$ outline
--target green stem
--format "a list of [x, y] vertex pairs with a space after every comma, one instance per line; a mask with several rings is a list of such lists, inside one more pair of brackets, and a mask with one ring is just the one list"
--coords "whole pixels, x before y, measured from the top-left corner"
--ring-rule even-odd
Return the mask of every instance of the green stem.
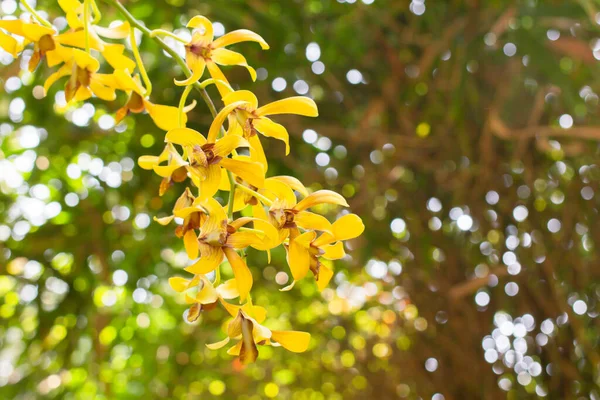
[[92, 0], [91, 3], [93, 14], [94, 14], [93, 23], [96, 24], [101, 21], [101, 13], [99, 9], [95, 0]]
[[135, 28], [132, 27], [130, 31], [130, 40], [133, 54], [144, 83], [146, 90], [144, 96], [149, 97], [152, 91], [152, 84], [147, 74], [147, 72], [143, 64], [136, 41], [135, 36]]
[[178, 109], [179, 127], [184, 128], [185, 124], [183, 118], [185, 112], [184, 110], [187, 99], [188, 96], [192, 88], [192, 86], [187, 86], [184, 91], [182, 95], [180, 100]]
[[171, 32], [161, 29], [156, 29], [151, 31], [150, 36], [153, 38], [160, 35], [169, 37], [180, 42], [180, 43], [187, 44], [187, 41], [184, 39]]
[[49, 28], [54, 29], [53, 25], [48, 21], [43, 18], [26, 0], [21, 0], [21, 4], [25, 7], [28, 12], [31, 13], [34, 18], [41, 24]]
[[85, 49], [87, 53], [90, 53], [89, 34], [89, 22], [90, 4], [90, 0], [84, 0], [84, 4], [83, 17], [85, 44]]

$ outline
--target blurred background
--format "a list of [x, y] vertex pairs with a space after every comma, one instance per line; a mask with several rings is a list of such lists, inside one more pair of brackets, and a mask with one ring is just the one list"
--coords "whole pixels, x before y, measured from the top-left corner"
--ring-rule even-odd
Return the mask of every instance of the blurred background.
[[[312, 189], [327, 188], [341, 192], [367, 225], [363, 236], [348, 243], [350, 256], [335, 263], [336, 275], [329, 288], [319, 294], [312, 279], [304, 280], [289, 292], [278, 292], [289, 280], [283, 248], [274, 252], [270, 265], [264, 254], [248, 253], [255, 282], [255, 303], [268, 308], [267, 327], [310, 331], [313, 336], [310, 349], [302, 355], [262, 346], [258, 363], [245, 367], [222, 351], [209, 351], [204, 344], [220, 340], [224, 311], [215, 309], [190, 326], [181, 316], [186, 307], [166, 282], [188, 262], [180, 240], [151, 218], [169, 214], [181, 187], [158, 197], [159, 177], [136, 166], [137, 157], [161, 152], [163, 134], [147, 115], [130, 116], [115, 127], [114, 112], [126, 101], [124, 94], [111, 104], [95, 100], [66, 108], [61, 85], [55, 85], [45, 100], [39, 86], [51, 71], [44, 65], [33, 75], [23, 71], [31, 51], [18, 60], [0, 52], [0, 398], [5, 399], [356, 399], [600, 399], [599, 303], [600, 293], [598, 189], [600, 180], [598, 106], [600, 43], [600, 2], [593, 0], [564, 1], [434, 0], [171, 0], [122, 2], [150, 28], [181, 29], [192, 15], [203, 14], [215, 22], [216, 35], [242, 27], [256, 31], [272, 46], [268, 52], [251, 43], [235, 46], [259, 72], [254, 85], [243, 68], [225, 68], [233, 87], [254, 90], [262, 104], [295, 94], [314, 97], [321, 112], [317, 120], [286, 115], [276, 119], [290, 130], [292, 153], [285, 158], [283, 143], [264, 139], [271, 174], [293, 174]], [[182, 91], [171, 83], [183, 73], [153, 42], [143, 39], [140, 49], [154, 85], [153, 102], [175, 106]], [[198, 102], [188, 125], [205, 133], [212, 117], [195, 92]], [[38, 4], [58, 27], [66, 23], [53, 1]], [[0, 16], [20, 15], [16, 0], [0, 0]], [[105, 24], [121, 17], [100, 1]]]

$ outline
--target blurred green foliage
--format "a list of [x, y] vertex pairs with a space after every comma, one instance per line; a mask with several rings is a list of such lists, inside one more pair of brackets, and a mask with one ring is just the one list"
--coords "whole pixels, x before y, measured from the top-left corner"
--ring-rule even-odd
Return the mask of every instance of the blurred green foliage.
[[[38, 86], [51, 72], [43, 66], [33, 76], [19, 68], [27, 62], [0, 55], [0, 315], [0, 397], [8, 399], [61, 398], [68, 399], [203, 398], [380, 399], [547, 398], [558, 399], [600, 398], [600, 372], [598, 306], [600, 295], [598, 192], [600, 188], [597, 61], [600, 57], [598, 1], [537, 1], [279, 0], [138, 1], [122, 3], [150, 28], [178, 29], [193, 15], [204, 14], [228, 30], [247, 28], [260, 33], [272, 48], [263, 52], [253, 45], [239, 44], [260, 78], [252, 87], [262, 103], [294, 94], [309, 94], [319, 103], [319, 119], [282, 118], [292, 137], [292, 154], [285, 158], [281, 142], [264, 141], [272, 174], [294, 174], [313, 189], [330, 188], [343, 193], [368, 227], [363, 237], [351, 243], [352, 257], [335, 263], [336, 278], [321, 295], [309, 279], [290, 292], [280, 293], [286, 278], [285, 253], [276, 250], [269, 265], [265, 256], [251, 251], [248, 258], [257, 284], [255, 302], [269, 310], [268, 327], [307, 330], [314, 336], [309, 351], [299, 355], [264, 346], [257, 363], [245, 368], [223, 351], [209, 351], [204, 344], [221, 339], [222, 309], [206, 313], [191, 326], [181, 317], [185, 307], [166, 282], [188, 260], [178, 238], [150, 220], [169, 213], [179, 189], [158, 198], [159, 177], [134, 165], [139, 155], [160, 153], [163, 134], [146, 115], [131, 116], [114, 128], [111, 116], [126, 99], [108, 103], [92, 101], [66, 110], [58, 86], [41, 100]], [[171, 83], [182, 74], [154, 43], [144, 40], [140, 49], [154, 85], [154, 102], [175, 105], [181, 90]], [[204, 132], [211, 120], [208, 110], [200, 104], [190, 115], [190, 125]], [[225, 74], [242, 89], [252, 85], [244, 68], [229, 68]], [[0, 16], [18, 14], [14, 0], [1, 0]], [[58, 6], [40, 2], [52, 19], [60, 15]], [[101, 3], [106, 23], [120, 17]]]

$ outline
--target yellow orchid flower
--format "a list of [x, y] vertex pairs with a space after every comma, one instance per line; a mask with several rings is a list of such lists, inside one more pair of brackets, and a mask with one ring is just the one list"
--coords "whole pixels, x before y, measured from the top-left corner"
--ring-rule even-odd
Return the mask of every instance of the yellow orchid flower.
[[47, 79], [44, 85], [46, 93], [53, 84], [62, 77], [71, 75], [65, 86], [65, 96], [67, 100], [83, 101], [88, 99], [94, 95], [104, 100], [110, 101], [116, 99], [115, 88], [115, 82], [114, 75], [110, 74], [102, 74], [97, 72], [100, 66], [99, 62], [86, 52], [78, 49], [72, 49], [73, 58], [67, 62]]
[[69, 57], [70, 53], [58, 43], [55, 40], [55, 29], [33, 22], [26, 22], [22, 20], [0, 20], [0, 28], [5, 30], [10, 33], [24, 38], [24, 42], [21, 43], [11, 36], [0, 31], [0, 46], [14, 57], [29, 43], [34, 43], [34, 51], [29, 62], [29, 70], [33, 71], [42, 59], [47, 57], [47, 62], [50, 67], [57, 65], [63, 62]]
[[189, 188], [186, 188], [184, 192], [177, 200], [173, 209], [173, 214], [165, 217], [160, 218], [154, 217], [155, 221], [164, 226], [168, 225], [175, 217], [183, 219], [183, 223], [176, 228], [175, 233], [177, 237], [184, 238], [184, 244], [192, 240], [196, 240], [196, 235], [195, 231], [199, 229], [206, 219], [206, 214], [203, 208], [199, 205], [199, 201], [192, 194]]
[[154, 36], [160, 34], [169, 36], [184, 43], [186, 55], [185, 59], [187, 65], [192, 72], [190, 77], [182, 81], [175, 80], [175, 85], [186, 86], [195, 83], [201, 78], [206, 67], [213, 78], [227, 82], [218, 65], [228, 66], [233, 65], [243, 66], [247, 68], [253, 80], [256, 80], [256, 72], [247, 62], [244, 56], [237, 52], [226, 49], [225, 47], [235, 43], [251, 41], [259, 43], [263, 50], [269, 49], [268, 43], [259, 35], [246, 29], [236, 30], [228, 33], [215, 40], [213, 26], [210, 20], [203, 16], [197, 15], [188, 22], [187, 27], [193, 29], [192, 36], [189, 41], [185, 41], [170, 32], [159, 30], [152, 31]]
[[188, 161], [187, 169], [192, 180], [199, 189], [200, 197], [205, 198], [211, 197], [218, 191], [221, 180], [221, 167], [230, 171], [256, 187], [262, 187], [264, 183], [264, 171], [261, 164], [237, 157], [227, 158], [237, 147], [249, 147], [248, 141], [237, 135], [228, 135], [216, 140], [220, 128], [230, 110], [238, 104], [234, 104], [224, 108], [215, 118], [209, 130], [207, 138], [198, 132], [188, 128], [175, 128], [166, 133], [165, 142], [179, 145], [183, 147]]
[[257, 97], [251, 92], [246, 90], [232, 91], [224, 85], [217, 85], [220, 90], [227, 93], [222, 97], [226, 107], [235, 104], [240, 104], [233, 109], [229, 121], [229, 131], [241, 135], [248, 140], [251, 146], [251, 155], [258, 160], [267, 168], [267, 161], [257, 133], [261, 134], [266, 137], [272, 137], [283, 141], [286, 146], [286, 155], [289, 154], [289, 134], [284, 126], [273, 121], [267, 116], [282, 114], [293, 114], [312, 117], [318, 116], [318, 109], [315, 103], [311, 98], [303, 96], [296, 96], [276, 101], [263, 106], [259, 107]]
[[258, 345], [263, 345], [280, 346], [290, 351], [298, 353], [306, 351], [310, 343], [310, 334], [306, 332], [296, 331], [281, 331], [271, 330], [261, 324], [266, 317], [266, 314], [252, 313], [257, 307], [249, 307], [246, 305], [237, 309], [237, 313], [227, 326], [227, 337], [223, 340], [219, 342], [211, 344], [206, 344], [208, 348], [214, 350], [222, 348], [232, 340], [238, 340], [237, 344], [232, 347], [228, 350], [228, 354], [238, 356], [241, 363], [246, 364], [255, 362], [258, 356]]
[[169, 278], [169, 284], [173, 290], [179, 293], [185, 293], [185, 297], [186, 303], [191, 304], [187, 316], [188, 322], [193, 322], [197, 320], [201, 311], [208, 311], [216, 307], [218, 301], [227, 304], [225, 307], [236, 307], [224, 301], [240, 297], [235, 279], [231, 279], [219, 285], [215, 288], [212, 282], [204, 275], [196, 275], [191, 279], [187, 279], [180, 277], [173, 277]]
[[[148, 155], [139, 157], [138, 164], [142, 169], [152, 170], [160, 176], [163, 177], [159, 190], [159, 195], [162, 196], [171, 185], [174, 182], [183, 182], [187, 177], [187, 172], [185, 167], [189, 164], [184, 160], [171, 143], [167, 143], [162, 153], [158, 156], [152, 156]], [[166, 165], [162, 164], [166, 162]]]
[[346, 214], [332, 224], [332, 233], [324, 232], [318, 237], [316, 231], [308, 231], [301, 234], [297, 227], [290, 230], [290, 242], [286, 247], [288, 264], [292, 273], [294, 280], [285, 290], [289, 290], [294, 286], [295, 282], [305, 277], [309, 270], [312, 271], [316, 279], [319, 290], [323, 290], [326, 287], [333, 275], [333, 271], [319, 260], [321, 257], [328, 260], [336, 260], [345, 256], [344, 248], [342, 241], [352, 239], [359, 236], [364, 230], [364, 225], [359, 217], [354, 214]]
[[252, 275], [245, 262], [237, 253], [235, 249], [243, 249], [252, 245], [261, 246], [264, 237], [270, 232], [264, 232], [253, 229], [244, 231], [240, 224], [248, 223], [245, 221], [228, 223], [228, 219], [225, 211], [218, 201], [211, 197], [203, 200], [200, 204], [209, 216], [200, 229], [200, 234], [198, 238], [192, 241], [186, 241], [184, 236], [184, 244], [189, 257], [194, 260], [200, 252], [200, 257], [198, 261], [184, 270], [194, 274], [206, 274], [216, 269], [222, 263], [224, 256], [229, 261], [237, 283], [241, 301], [245, 300], [252, 286], [253, 280]]
[[[131, 29], [130, 23], [126, 21], [115, 26], [109, 27], [102, 27], [90, 22], [89, 27], [87, 41], [89, 48], [100, 52], [105, 60], [115, 69], [128, 70], [132, 71], [135, 67], [135, 62], [123, 54], [125, 48], [124, 44], [108, 43], [101, 39], [101, 37], [109, 39], [123, 39], [127, 38]], [[71, 30], [57, 36], [57, 41], [62, 44], [79, 48], [86, 48], [86, 40], [83, 15], [84, 15], [84, 4], [77, 0], [58, 0], [59, 5], [66, 14], [67, 22]], [[100, 19], [97, 14], [95, 20]]]
[[[285, 240], [290, 234], [290, 229], [300, 228], [312, 231], [332, 232], [332, 225], [324, 216], [310, 212], [308, 209], [323, 204], [330, 204], [348, 207], [346, 200], [338, 193], [328, 190], [321, 190], [308, 194], [305, 188], [299, 181], [292, 177], [274, 177], [266, 180], [264, 189], [260, 191], [268, 198], [274, 199], [268, 211], [268, 217], [271, 223], [278, 229], [281, 241]], [[305, 196], [303, 200], [297, 202], [293, 189]]]
[[[130, 113], [140, 113], [147, 112], [158, 127], [166, 131], [173, 129], [179, 126], [179, 111], [177, 107], [154, 104], [145, 96], [145, 91], [138, 76], [134, 77], [126, 70], [115, 70], [114, 75], [116, 84], [116, 88], [129, 93], [129, 97], [127, 103], [117, 111], [115, 120], [118, 124]], [[187, 112], [191, 111], [196, 105], [195, 101], [183, 109], [182, 122], [185, 126], [187, 122]]]

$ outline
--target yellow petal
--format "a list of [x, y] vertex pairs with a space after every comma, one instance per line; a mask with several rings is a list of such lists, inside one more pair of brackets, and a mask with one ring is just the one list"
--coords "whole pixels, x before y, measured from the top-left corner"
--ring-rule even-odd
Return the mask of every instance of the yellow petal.
[[38, 42], [42, 36], [49, 35], [54, 35], [54, 30], [45, 26], [34, 23], [28, 23], [22, 20], [17, 19], [13, 20], [4, 20], [0, 20], [0, 28], [5, 30], [9, 32], [23, 37], [32, 42]]
[[320, 204], [331, 204], [340, 205], [348, 207], [346, 200], [339, 194], [330, 190], [320, 190], [311, 194], [298, 203], [294, 208], [294, 209], [299, 211], [307, 209]]
[[199, 198], [203, 199], [210, 198], [218, 191], [220, 183], [221, 171], [221, 166], [217, 164], [212, 164], [214, 165], [209, 165], [206, 169], [206, 176], [204, 180], [196, 183], [199, 189]]
[[239, 292], [236, 280], [234, 279], [230, 279], [225, 282], [216, 288], [217, 292], [221, 298], [226, 299], [233, 299], [239, 296]]
[[192, 214], [198, 212], [202, 212], [204, 211], [200, 208], [196, 206], [192, 206], [188, 207], [184, 207], [176, 210], [174, 208], [174, 216], [176, 217], [185, 219], [186, 218]]
[[321, 215], [313, 213], [306, 211], [302, 211], [294, 216], [294, 222], [301, 228], [308, 230], [315, 230], [320, 231], [331, 232], [332, 228], [332, 224], [324, 217]]
[[254, 325], [252, 321], [248, 319], [242, 319], [242, 338], [241, 342], [242, 344], [240, 349], [239, 358], [242, 364], [246, 364], [253, 363], [257, 359], [258, 355], [258, 350], [255, 342], [253, 333]]
[[223, 158], [219, 163], [222, 167], [227, 169], [247, 182], [251, 185], [260, 188], [264, 186], [264, 173], [262, 164], [254, 162], [236, 160], [238, 159]]
[[[260, 306], [252, 305], [249, 303], [247, 303], [242, 306], [242, 310], [250, 317], [253, 319], [256, 324], [261, 324], [266, 319], [267, 313], [265, 308]], [[266, 334], [268, 335], [264, 337], [270, 337], [270, 334]]]
[[317, 282], [317, 286], [320, 291], [321, 291], [326, 288], [328, 284], [333, 276], [333, 271], [322, 263], [319, 266], [319, 272], [317, 278], [316, 277]]
[[263, 232], [264, 234], [259, 244], [253, 244], [252, 247], [261, 250], [265, 251], [276, 247], [281, 243], [279, 240], [279, 234], [276, 228], [269, 222], [265, 220], [257, 218], [253, 219], [254, 228]]
[[257, 111], [257, 115], [262, 116], [266, 115], [285, 114], [294, 114], [312, 117], [318, 116], [318, 110], [316, 104], [311, 98], [304, 96], [296, 96], [276, 101], [261, 107]]
[[[148, 101], [144, 101], [144, 105], [150, 116], [156, 125], [161, 129], [167, 131], [179, 127], [179, 111], [177, 107], [162, 105], [154, 104]], [[184, 126], [187, 122], [187, 116], [184, 112], [182, 120]]]
[[207, 42], [212, 42], [214, 37], [213, 28], [211, 21], [205, 17], [200, 15], [194, 16], [188, 23], [186, 27], [196, 29], [201, 28], [205, 29], [201, 36], [205, 38], [209, 41]]
[[279, 180], [268, 178], [265, 182], [264, 190], [261, 188], [260, 193], [274, 200], [278, 201], [282, 208], [291, 208], [295, 206], [296, 202], [296, 197], [292, 189], [285, 183]]
[[236, 108], [248, 103], [241, 101], [240, 102], [236, 102], [226, 105], [216, 116], [210, 126], [207, 138], [208, 143], [215, 143], [216, 139], [223, 124], [227, 118], [230, 113]]
[[115, 69], [126, 69], [132, 71], [134, 70], [136, 66], [135, 62], [123, 54], [124, 49], [125, 49], [124, 45], [118, 44], [105, 44], [102, 53], [102, 55], [111, 66]]
[[268, 170], [268, 163], [264, 151], [263, 147], [258, 136], [259, 135], [252, 135], [248, 140], [250, 147], [250, 155], [253, 160], [262, 164], [265, 174]]
[[329, 245], [323, 246], [320, 248], [326, 252], [322, 255], [323, 258], [331, 260], [335, 260], [343, 258], [345, 255], [344, 247], [342, 242], [340, 241], [339, 241], [332, 245]]
[[115, 89], [109, 87], [102, 84], [96, 79], [92, 78], [90, 82], [90, 88], [93, 93], [99, 98], [106, 101], [113, 101], [116, 97]]
[[213, 41], [213, 47], [215, 48], [224, 47], [233, 44], [241, 42], [251, 41], [256, 42], [260, 44], [263, 50], [269, 49], [269, 46], [263, 38], [259, 35], [249, 30], [244, 29], [240, 29], [228, 33]]
[[239, 308], [238, 311], [233, 319], [228, 323], [227, 328], [227, 335], [231, 338], [235, 338], [239, 337], [242, 333], [242, 323], [245, 319], [244, 314]]
[[[312, 231], [308, 231], [300, 235], [295, 236], [292, 236], [295, 243], [297, 243], [307, 249], [314, 240], [316, 236], [316, 232]], [[296, 231], [298, 231], [297, 228]]]
[[[230, 189], [230, 183], [228, 177], [227, 170], [226, 170], [222, 168], [221, 171], [221, 178], [219, 186], [219, 190], [225, 191], [229, 191]], [[237, 196], [237, 191], [236, 194]]]
[[165, 142], [169, 142], [183, 146], [194, 146], [196, 145], [201, 146], [205, 144], [206, 140], [202, 134], [192, 129], [188, 128], [176, 128], [168, 131], [165, 137]]
[[[86, 40], [85, 33], [83, 29], [79, 30], [69, 31], [61, 34], [54, 37], [55, 43], [67, 46], [76, 47], [80, 49], [85, 49], [86, 45]], [[106, 45], [111, 45], [105, 43], [96, 35], [92, 32], [90, 32], [88, 42], [90, 49], [100, 51], [104, 51]]]
[[249, 143], [243, 137], [236, 135], [228, 135], [216, 141], [215, 145], [213, 149], [214, 154], [221, 157], [225, 157], [229, 155], [233, 150], [239, 147], [249, 147]]
[[249, 103], [252, 109], [256, 109], [258, 106], [258, 101], [255, 95], [251, 91], [245, 90], [237, 90], [239, 91], [232, 92], [223, 97], [223, 101], [226, 105], [237, 102], [244, 102]]
[[220, 234], [225, 232], [227, 223], [227, 214], [219, 202], [215, 199], [211, 197], [203, 200], [200, 204], [203, 209], [210, 215], [201, 228], [201, 238], [215, 233]]
[[177, 80], [174, 81], [176, 85], [181, 86], [187, 86], [193, 84], [199, 80], [203, 75], [206, 64], [205, 60], [202, 58], [190, 53], [186, 53], [186, 62], [192, 73], [189, 77], [181, 81]]
[[273, 121], [266, 117], [262, 117], [251, 120], [254, 128], [267, 137], [272, 137], [281, 140], [285, 143], [286, 149], [286, 155], [289, 154], [290, 149], [289, 142], [289, 134], [284, 126]]
[[300, 353], [306, 351], [309, 345], [310, 341], [310, 334], [306, 332], [294, 331], [272, 331], [271, 339], [279, 344], [286, 349], [293, 352]]
[[110, 39], [124, 39], [128, 37], [131, 28], [129, 22], [125, 21], [116, 26], [110, 27], [102, 27], [95, 24], [93, 27], [97, 34], [103, 37]]
[[75, 63], [82, 69], [86, 69], [92, 72], [96, 72], [99, 68], [99, 61], [84, 51], [77, 49], [73, 49], [73, 55]]
[[297, 281], [293, 280], [292, 283], [280, 289], [279, 290], [279, 291], [284, 292], [291, 291], [295, 285]]
[[46, 94], [51, 86], [57, 81], [61, 78], [65, 76], [70, 75], [72, 71], [72, 66], [68, 64], [65, 64], [60, 68], [49, 76], [47, 79], [44, 84], [44, 90]]
[[224, 247], [223, 251], [229, 262], [233, 271], [238, 286], [238, 290], [240, 295], [240, 302], [243, 302], [246, 298], [252, 287], [253, 281], [252, 275], [245, 262], [237, 253], [233, 248]]
[[201, 304], [210, 304], [214, 303], [218, 300], [218, 296], [217, 292], [212, 284], [206, 277], [202, 276], [203, 286], [202, 288], [195, 297], [195, 301]]
[[[322, 247], [326, 245], [330, 244], [336, 241], [336, 239], [333, 234], [333, 233], [324, 232], [324, 233], [320, 235], [317, 239], [312, 242], [313, 246], [318, 247]], [[332, 228], [333, 230], [333, 225]]]
[[[310, 264], [310, 255], [307, 248], [300, 243], [296, 240], [290, 240], [290, 243], [288, 247], [287, 258], [288, 264], [292, 273], [292, 275], [295, 281], [299, 280], [305, 277], [309, 270]], [[314, 232], [306, 232], [309, 234], [314, 234]]]
[[255, 232], [244, 231], [240, 231], [229, 235], [227, 239], [227, 245], [235, 249], [243, 249], [249, 246], [254, 245], [259, 245], [262, 243], [264, 235], [259, 235]]
[[[208, 60], [206, 65], [212, 78], [218, 81], [225, 82], [230, 87], [229, 83], [227, 79], [222, 72], [218, 65], [210, 60]], [[222, 98], [232, 91], [223, 85], [217, 84], [217, 88]]]
[[232, 65], [243, 66], [247, 69], [250, 74], [253, 81], [257, 80], [256, 79], [256, 71], [250, 66], [248, 64], [244, 56], [239, 53], [223, 48], [217, 48], [212, 51], [212, 60], [216, 63], [220, 65], [230, 66]]
[[197, 262], [190, 266], [185, 268], [185, 271], [195, 274], [206, 274], [212, 271], [218, 267], [221, 263], [223, 259], [223, 254], [222, 249], [218, 247], [211, 246], [201, 243], [200, 246], [201, 257]]
[[155, 217], [153, 218], [155, 222], [157, 222], [161, 225], [165, 226], [169, 224], [174, 218], [174, 216], [172, 215], [170, 216], [159, 218]]
[[188, 304], [192, 304], [188, 310], [188, 312], [186, 316], [186, 320], [190, 323], [192, 323], [196, 321], [200, 316], [202, 309], [201, 305], [197, 303], [193, 303], [193, 299], [189, 303], [190, 299], [189, 297], [186, 293], [186, 302], [188, 302]]
[[240, 340], [238, 343], [229, 349], [228, 348], [227, 354], [235, 356], [239, 356], [241, 349], [242, 343]]
[[209, 344], [206, 344], [206, 347], [212, 350], [217, 350], [223, 347], [229, 343], [230, 339], [231, 338], [227, 337], [221, 341]]
[[140, 85], [131, 75], [128, 71], [118, 69], [113, 72], [115, 87], [124, 91], [133, 91], [140, 95], [142, 95], [143, 88]]
[[197, 258], [199, 250], [198, 239], [194, 230], [188, 230], [185, 234], [183, 239], [184, 241], [184, 246], [189, 259], [193, 260]]
[[0, 31], [0, 47], [9, 53], [15, 58], [17, 57], [20, 50], [19, 42], [13, 37]]
[[56, 48], [50, 51], [46, 52], [46, 59], [48, 67], [53, 67], [68, 61], [68, 60], [72, 59], [72, 53], [73, 49], [71, 48], [65, 47], [55, 42]]
[[348, 240], [357, 237], [362, 234], [365, 228], [363, 223], [360, 217], [355, 214], [348, 214], [343, 216], [336, 221], [332, 224], [333, 232], [336, 240]]
[[296, 178], [292, 176], [275, 176], [267, 179], [272, 180], [276, 180], [281, 182], [285, 184], [291, 188], [297, 191], [305, 197], [309, 195], [308, 191], [301, 181]]
[[[92, 97], [92, 93], [93, 93], [91, 89], [87, 87], [81, 86], [77, 91], [72, 99], [69, 99], [69, 101], [73, 100], [76, 102], [84, 101]], [[107, 93], [103, 92], [103, 95], [106, 95], [108, 100], [114, 100], [114, 96], [112, 99], [110, 97], [110, 93]], [[101, 92], [103, 91], [99, 89], [100, 93]], [[114, 90], [113, 93], [114, 95]]]
[[168, 281], [169, 284], [172, 289], [177, 292], [180, 293], [188, 289], [189, 287], [190, 280], [182, 278], [183, 277], [170, 277]]
[[58, 0], [58, 4], [67, 16], [68, 25], [73, 29], [83, 28], [82, 22], [80, 21], [78, 16], [83, 13], [83, 4], [77, 0]]
[[[241, 307], [236, 305], [231, 304], [227, 302], [220, 298], [220, 302], [225, 309], [232, 317], [236, 317], [238, 314]], [[236, 289], [237, 291], [237, 286]]]
[[262, 325], [252, 318], [248, 318], [253, 322], [253, 335], [255, 342], [259, 343], [263, 341], [269, 340], [271, 338], [272, 334], [271, 330]]

